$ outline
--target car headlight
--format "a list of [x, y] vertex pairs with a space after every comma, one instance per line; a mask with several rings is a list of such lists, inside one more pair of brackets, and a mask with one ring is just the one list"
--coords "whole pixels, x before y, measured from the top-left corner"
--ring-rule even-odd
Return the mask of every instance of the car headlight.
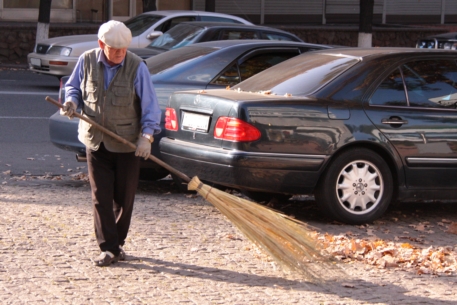
[[55, 46], [51, 46], [48, 51], [47, 54], [54, 55], [69, 56], [72, 50], [71, 48], [67, 47]]

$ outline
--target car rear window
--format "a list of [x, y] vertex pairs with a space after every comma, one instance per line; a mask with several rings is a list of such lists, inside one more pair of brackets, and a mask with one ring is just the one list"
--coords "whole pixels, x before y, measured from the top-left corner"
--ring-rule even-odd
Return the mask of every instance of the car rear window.
[[233, 87], [233, 89], [239, 89], [243, 91], [257, 92], [264, 91], [271, 91], [271, 93], [279, 95], [290, 94], [297, 96], [308, 94], [315, 91], [354, 65], [359, 61], [358, 58], [338, 56], [326, 54], [311, 54], [307, 53], [290, 59], [284, 62], [270, 68], [248, 79]]
[[156, 74], [183, 63], [188, 61], [211, 53], [219, 49], [214, 48], [197, 47], [187, 47], [165, 52], [161, 54], [151, 57], [146, 60], [147, 65], [151, 74]]

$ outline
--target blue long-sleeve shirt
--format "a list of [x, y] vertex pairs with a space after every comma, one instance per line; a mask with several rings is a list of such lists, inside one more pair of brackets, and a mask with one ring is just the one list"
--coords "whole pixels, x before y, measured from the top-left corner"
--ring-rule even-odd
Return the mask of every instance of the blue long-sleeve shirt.
[[[137, 69], [137, 74], [134, 81], [134, 85], [136, 93], [140, 99], [142, 112], [140, 123], [142, 127], [142, 132], [148, 134], [158, 134], [161, 130], [160, 126], [161, 112], [154, 87], [150, 79], [150, 75], [146, 65], [142, 62]], [[73, 101], [78, 107], [82, 106], [82, 93], [80, 87], [84, 73], [84, 53], [79, 59], [70, 77], [65, 85], [65, 101]], [[118, 65], [112, 66], [109, 65], [103, 52], [101, 52], [98, 61], [104, 64], [104, 88], [106, 90], [119, 69], [124, 63], [124, 61]]]

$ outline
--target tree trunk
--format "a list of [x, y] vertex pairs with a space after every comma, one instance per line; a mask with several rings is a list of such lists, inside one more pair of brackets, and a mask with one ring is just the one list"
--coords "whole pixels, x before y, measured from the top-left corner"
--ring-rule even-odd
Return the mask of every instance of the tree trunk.
[[154, 0], [143, 0], [143, 12], [154, 11], [156, 11], [157, 10], [156, 5], [156, 1]]
[[37, 43], [45, 39], [48, 39], [49, 31], [50, 18], [51, 8], [51, 4], [52, 0], [40, 0], [39, 8], [38, 25], [37, 23], [36, 41]]
[[205, 0], [205, 11], [211, 12], [215, 12], [216, 6], [215, 0]]
[[358, 47], [372, 47], [372, 28], [373, 16], [374, 0], [360, 0], [359, 28]]

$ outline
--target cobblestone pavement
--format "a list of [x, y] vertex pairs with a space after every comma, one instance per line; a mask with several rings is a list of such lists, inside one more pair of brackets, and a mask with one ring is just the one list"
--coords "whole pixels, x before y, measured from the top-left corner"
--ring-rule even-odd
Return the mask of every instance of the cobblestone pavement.
[[[105, 268], [93, 267], [91, 259], [99, 254], [94, 237], [90, 199], [90, 189], [87, 182], [67, 180], [36, 180], [16, 181], [0, 175], [0, 304], [312, 304], [457, 304], [455, 289], [457, 282], [455, 275], [448, 276], [420, 275], [413, 271], [401, 271], [394, 268], [380, 269], [360, 262], [341, 264], [348, 276], [344, 280], [315, 284], [296, 274], [284, 273], [248, 240], [215, 208], [199, 196], [176, 192], [170, 179], [152, 183], [141, 183], [137, 196], [131, 230], [126, 244], [127, 260]], [[386, 239], [403, 234], [413, 224], [426, 221], [434, 224], [444, 218], [457, 222], [457, 204], [428, 203], [415, 205], [407, 204], [390, 212], [372, 228]], [[282, 209], [330, 234], [338, 234], [349, 231], [363, 236], [367, 230], [360, 227], [333, 223], [319, 213], [312, 200], [283, 204]], [[439, 229], [418, 238], [423, 246], [455, 246], [455, 236]]]

